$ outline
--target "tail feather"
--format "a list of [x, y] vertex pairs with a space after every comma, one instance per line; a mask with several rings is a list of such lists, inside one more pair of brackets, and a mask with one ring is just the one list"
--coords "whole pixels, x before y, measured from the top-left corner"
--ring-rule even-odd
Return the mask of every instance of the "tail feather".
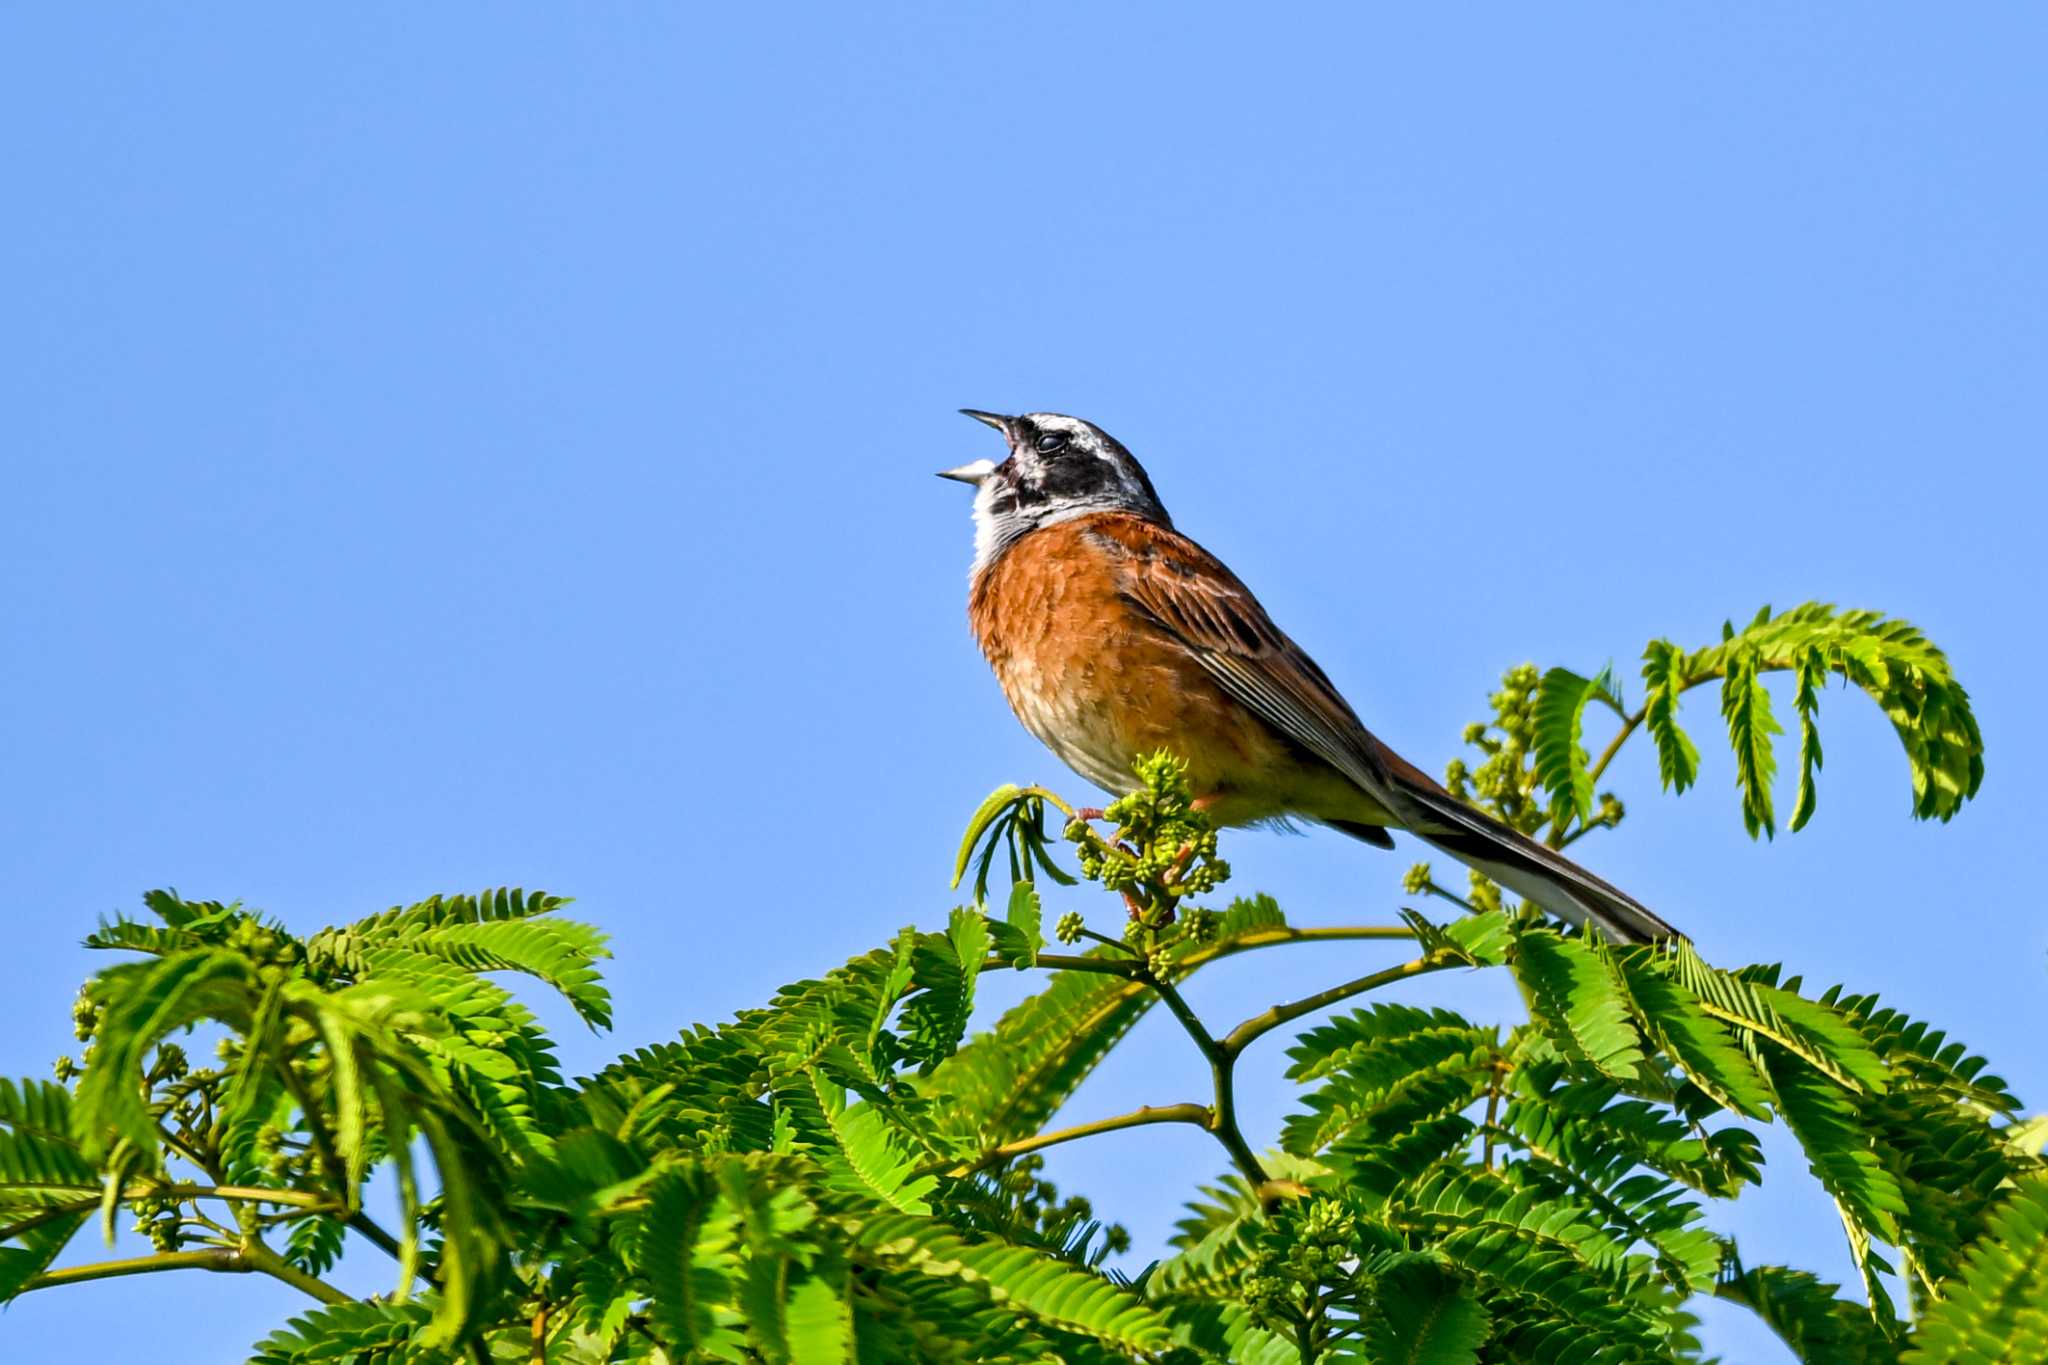
[[1631, 897], [1559, 853], [1445, 793], [1403, 786], [1398, 797], [1409, 832], [1559, 917], [1597, 931], [1616, 943], [1640, 943], [1684, 937], [1677, 929]]

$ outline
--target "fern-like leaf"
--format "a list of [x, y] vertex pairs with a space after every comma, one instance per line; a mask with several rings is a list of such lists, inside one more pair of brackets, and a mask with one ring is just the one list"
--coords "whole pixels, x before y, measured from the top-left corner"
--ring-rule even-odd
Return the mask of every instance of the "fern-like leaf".
[[1050, 1325], [1131, 1351], [1162, 1351], [1173, 1342], [1172, 1328], [1152, 1306], [1102, 1277], [1037, 1252], [1015, 1246], [970, 1242], [935, 1220], [898, 1215], [874, 1220], [862, 1229], [857, 1244], [864, 1255], [883, 1264], [916, 1269], [927, 1275], [964, 1279], [981, 1287], [999, 1303], [1024, 1312]]
[[1515, 934], [1509, 962], [1528, 1001], [1532, 1016], [1565, 1055], [1617, 1080], [1634, 1081], [1644, 1058], [1641, 1040], [1614, 977], [1595, 948], [1582, 938], [1567, 938], [1548, 928], [1527, 928]]
[[1924, 1316], [1903, 1359], [1906, 1365], [1948, 1365], [1952, 1361], [1974, 1365], [2027, 1365], [2048, 1359], [2048, 1177], [2035, 1176], [2015, 1186], [1967, 1254], [1962, 1274], [1946, 1286], [1944, 1295]]

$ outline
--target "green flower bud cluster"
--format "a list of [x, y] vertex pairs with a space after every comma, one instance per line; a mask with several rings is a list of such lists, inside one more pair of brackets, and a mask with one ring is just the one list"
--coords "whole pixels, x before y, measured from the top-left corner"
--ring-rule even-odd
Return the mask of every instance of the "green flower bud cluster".
[[1467, 898], [1478, 911], [1487, 912], [1502, 909], [1503, 903], [1500, 887], [1489, 878], [1475, 870], [1469, 873], [1470, 890]]
[[227, 937], [226, 946], [241, 951], [257, 965], [259, 978], [267, 985], [304, 966], [307, 951], [301, 942], [283, 931], [269, 927], [253, 916], [241, 918]]
[[129, 1201], [129, 1209], [138, 1217], [133, 1229], [138, 1234], [146, 1235], [157, 1252], [171, 1252], [180, 1249], [182, 1241], [182, 1228], [178, 1201], [167, 1197], [153, 1196]]
[[1079, 912], [1069, 911], [1060, 916], [1055, 926], [1055, 937], [1062, 943], [1071, 945], [1080, 941], [1085, 922]]
[[1413, 865], [1404, 876], [1402, 884], [1404, 892], [1413, 895], [1421, 895], [1426, 893], [1433, 880], [1431, 866], [1426, 862], [1420, 862]]
[[1254, 1314], [1268, 1327], [1280, 1329], [1297, 1317], [1300, 1306], [1313, 1300], [1323, 1286], [1350, 1280], [1358, 1259], [1358, 1227], [1356, 1215], [1339, 1200], [1317, 1197], [1279, 1211], [1254, 1252], [1249, 1275], [1243, 1283], [1243, 1292]]
[[1065, 836], [1075, 844], [1084, 877], [1129, 896], [1148, 918], [1171, 919], [1174, 905], [1183, 897], [1208, 892], [1229, 879], [1229, 864], [1217, 856], [1218, 839], [1210, 819], [1195, 807], [1183, 762], [1164, 751], [1138, 760], [1134, 767], [1142, 786], [1107, 807], [1103, 818], [1116, 827], [1113, 839], [1105, 839], [1084, 821], [1070, 821]]
[[1495, 714], [1490, 722], [1473, 722], [1462, 731], [1463, 741], [1487, 756], [1476, 770], [1456, 759], [1446, 769], [1446, 788], [1461, 799], [1482, 806], [1526, 834], [1541, 825], [1547, 817], [1547, 804], [1539, 791], [1531, 762], [1535, 729], [1535, 701], [1541, 674], [1533, 664], [1523, 664], [1503, 673], [1501, 688], [1488, 699]]
[[1346, 1264], [1356, 1259], [1355, 1245], [1357, 1233], [1355, 1216], [1339, 1201], [1318, 1197], [1309, 1203], [1297, 1222], [1297, 1231], [1288, 1252], [1288, 1268], [1302, 1283], [1315, 1284], [1343, 1273]]
[[1221, 927], [1222, 917], [1218, 912], [1204, 907], [1190, 907], [1181, 914], [1182, 934], [1197, 945], [1214, 942]]
[[88, 987], [82, 986], [74, 1003], [72, 1011], [75, 1036], [82, 1042], [90, 1041], [96, 1032], [102, 1015], [101, 1007], [92, 999]]
[[82, 1066], [68, 1054], [57, 1058], [53, 1064], [53, 1071], [59, 1083], [68, 1084], [82, 1073]]
[[178, 1044], [166, 1041], [159, 1045], [155, 1062], [146, 1073], [145, 1080], [152, 1085], [166, 1081], [174, 1081], [184, 1078], [191, 1070], [187, 1055]]

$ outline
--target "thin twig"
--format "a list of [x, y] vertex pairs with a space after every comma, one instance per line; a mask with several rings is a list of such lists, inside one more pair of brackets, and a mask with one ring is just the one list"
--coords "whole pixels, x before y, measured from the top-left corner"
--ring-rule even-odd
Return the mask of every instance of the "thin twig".
[[1431, 954], [1397, 966], [1381, 970], [1289, 1003], [1274, 1006], [1240, 1023], [1219, 1044], [1225, 1055], [1233, 1059], [1260, 1036], [1294, 1019], [1387, 984], [1441, 969], [1469, 964], [1462, 958], [1447, 954]]
[[[123, 1201], [138, 1199], [167, 1198], [178, 1200], [209, 1198], [230, 1201], [266, 1202], [311, 1210], [339, 1209], [340, 1205], [331, 1197], [306, 1191], [227, 1185], [209, 1186], [190, 1184], [145, 1182], [124, 1188], [120, 1196]], [[86, 1185], [54, 1185], [42, 1182], [0, 1181], [0, 1189], [31, 1188], [48, 1191], [54, 1189], [94, 1193], [96, 1203], [98, 1198], [97, 1187]]]
[[1646, 707], [1625, 716], [1621, 726], [1597, 759], [1588, 769], [1588, 781], [1596, 783], [1629, 737], [1645, 718]]
[[1012, 1142], [991, 1149], [971, 1162], [956, 1164], [947, 1170], [943, 1163], [926, 1171], [945, 1169], [950, 1176], [961, 1177], [1016, 1157], [1066, 1142], [1128, 1128], [1161, 1123], [1187, 1123], [1209, 1128], [1212, 1111], [1206, 1106], [1189, 1102], [1157, 1106], [1143, 1106], [1133, 1111]]
[[1234, 1093], [1234, 1055], [1227, 1052], [1210, 1033], [1170, 982], [1151, 974], [1148, 969], [1146, 979], [1154, 988], [1210, 1064], [1214, 1095], [1208, 1127], [1252, 1186], [1256, 1188], [1267, 1184], [1268, 1176], [1238, 1125]]
[[239, 1246], [159, 1253], [46, 1271], [30, 1279], [21, 1292], [87, 1281], [192, 1268], [224, 1273], [264, 1273], [278, 1279], [327, 1304], [351, 1303], [350, 1296], [292, 1265], [259, 1240], [249, 1239]]
[[[1085, 972], [1132, 977], [1138, 964], [1131, 961], [1106, 958], [1040, 953], [1033, 964], [1042, 969]], [[983, 961], [980, 970], [991, 972], [1015, 967], [1017, 963], [1008, 957], [992, 956]]]

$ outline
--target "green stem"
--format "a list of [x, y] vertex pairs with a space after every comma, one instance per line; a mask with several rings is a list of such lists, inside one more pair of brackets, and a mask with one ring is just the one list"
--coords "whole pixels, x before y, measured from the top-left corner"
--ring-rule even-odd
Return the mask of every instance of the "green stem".
[[29, 1279], [22, 1292], [102, 1279], [193, 1268], [225, 1273], [265, 1273], [297, 1288], [325, 1304], [351, 1303], [350, 1296], [290, 1264], [259, 1240], [251, 1239], [240, 1246], [160, 1253], [50, 1270]]
[[[331, 1197], [313, 1192], [229, 1185], [206, 1185], [146, 1182], [124, 1188], [120, 1196], [123, 1201], [151, 1198], [168, 1198], [179, 1200], [210, 1198], [232, 1201], [266, 1202], [311, 1210], [339, 1209], [340, 1205]], [[94, 1194], [94, 1203], [98, 1202], [99, 1194], [96, 1186], [13, 1181], [0, 1181], [0, 1189], [60, 1190]]]
[[[1124, 1114], [1080, 1124], [994, 1147], [970, 1163], [956, 1164], [946, 1171], [949, 1175], [960, 1177], [1016, 1157], [1059, 1144], [1117, 1130], [1160, 1123], [1188, 1123], [1208, 1128], [1212, 1117], [1209, 1107], [1189, 1102], [1157, 1106], [1144, 1106]], [[927, 1171], [946, 1168], [942, 1165]]]
[[1268, 1176], [1239, 1128], [1234, 1097], [1234, 1054], [1228, 1053], [1209, 1032], [1176, 989], [1167, 981], [1147, 971], [1146, 980], [1154, 988], [1210, 1064], [1214, 1097], [1207, 1126], [1251, 1185], [1257, 1188], [1267, 1183]]
[[1646, 707], [1625, 716], [1621, 726], [1597, 759], [1588, 770], [1589, 781], [1596, 783], [1629, 737], [1642, 722], [1646, 714]]
[[259, 1239], [249, 1238], [240, 1252], [249, 1262], [250, 1268], [266, 1273], [324, 1303], [332, 1305], [352, 1302], [351, 1296], [291, 1264]]
[[[1037, 955], [1035, 965], [1042, 969], [1087, 972], [1132, 977], [1138, 965], [1134, 961], [1105, 958], [1041, 953]], [[993, 956], [983, 960], [980, 970], [990, 972], [1012, 968], [1017, 965], [1009, 958]]]
[[1287, 1004], [1276, 1005], [1240, 1023], [1218, 1044], [1226, 1058], [1233, 1059], [1264, 1034], [1294, 1019], [1388, 984], [1442, 969], [1469, 964], [1460, 958], [1446, 954], [1425, 956], [1394, 967], [1375, 972]]
[[[1405, 925], [1387, 926], [1347, 926], [1300, 928], [1278, 927], [1244, 934], [1219, 944], [1198, 948], [1176, 961], [1175, 970], [1183, 975], [1209, 962], [1248, 951], [1287, 944], [1344, 941], [1411, 940], [1415, 933]], [[1041, 953], [1035, 965], [1050, 970], [1068, 970], [1134, 977], [1140, 963], [1115, 959]], [[1009, 969], [1015, 965], [1007, 958], [993, 957], [983, 960], [982, 971]]]

